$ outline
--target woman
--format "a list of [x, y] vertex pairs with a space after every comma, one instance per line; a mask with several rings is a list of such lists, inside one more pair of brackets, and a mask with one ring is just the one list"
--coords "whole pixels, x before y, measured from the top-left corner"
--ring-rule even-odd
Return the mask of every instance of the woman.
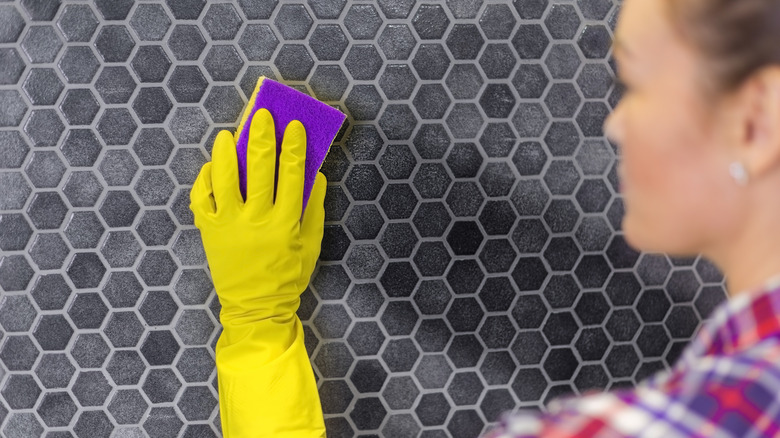
[[[627, 241], [639, 250], [684, 256], [702, 253], [717, 264], [726, 275], [731, 299], [717, 308], [672, 370], [656, 374], [632, 389], [552, 400], [546, 413], [507, 413], [488, 437], [547, 436], [780, 436], [780, 242], [774, 229], [780, 224], [780, 43], [780, 0], [624, 0], [615, 38], [614, 54], [627, 90], [605, 125], [606, 133], [622, 151], [620, 177], [626, 212], [622, 225]], [[239, 195], [234, 142], [228, 133], [220, 134], [214, 148], [214, 162], [205, 166], [192, 192], [192, 204], [221, 302], [223, 331], [217, 351], [223, 431], [227, 437], [259, 436], [290, 437], [323, 436], [324, 428], [317, 395], [295, 310], [318, 256], [323, 220], [324, 179], [320, 176], [302, 221], [298, 221], [305, 135], [299, 124], [288, 127], [281, 153], [277, 201], [272, 199], [274, 148], [270, 115], [258, 113], [251, 125], [249, 177], [255, 181], [245, 204]], [[242, 270], [237, 261], [252, 260], [252, 269]]]
[[605, 124], [605, 134], [621, 148], [620, 183], [626, 209], [622, 225], [627, 242], [639, 250], [685, 256], [701, 253], [717, 264], [726, 275], [730, 301], [721, 304], [670, 371], [654, 375], [633, 389], [552, 400], [545, 415], [505, 415], [501, 424], [489, 437], [546, 436], [666, 436], [777, 436], [780, 432], [780, 274], [780, 240], [776, 231], [780, 220], [780, 0], [624, 0], [614, 40], [614, 53], [625, 88], [624, 96]]

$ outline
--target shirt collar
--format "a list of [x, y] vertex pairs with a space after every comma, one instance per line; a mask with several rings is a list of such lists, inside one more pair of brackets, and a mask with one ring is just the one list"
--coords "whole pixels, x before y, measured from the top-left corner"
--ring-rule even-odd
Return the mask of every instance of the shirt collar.
[[776, 335], [780, 335], [780, 276], [775, 276], [760, 287], [740, 293], [717, 306], [712, 313], [710, 318], [703, 324], [680, 362], [684, 363], [705, 355], [724, 355], [733, 354], [755, 345], [763, 340]]

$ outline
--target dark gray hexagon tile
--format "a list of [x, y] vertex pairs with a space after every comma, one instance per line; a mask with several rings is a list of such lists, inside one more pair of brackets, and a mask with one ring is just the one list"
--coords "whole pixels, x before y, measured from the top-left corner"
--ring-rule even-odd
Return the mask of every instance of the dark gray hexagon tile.
[[134, 177], [139, 167], [131, 153], [123, 149], [108, 150], [104, 155], [98, 168], [103, 178], [109, 186], [122, 186], [130, 184]]
[[573, 44], [563, 43], [561, 44], [554, 44], [550, 49], [544, 61], [553, 79], [572, 79], [581, 62], [580, 58]]
[[35, 227], [39, 229], [57, 229], [63, 221], [68, 209], [61, 197], [57, 192], [38, 192], [33, 195], [32, 201], [27, 209], [27, 213]]
[[476, 59], [479, 52], [485, 41], [476, 25], [470, 24], [459, 24], [454, 25], [450, 30], [446, 38], [446, 44], [455, 59], [468, 60]]
[[22, 86], [23, 89], [34, 105], [51, 105], [55, 103], [63, 90], [64, 86], [53, 68], [34, 68], [29, 71]]
[[7, 380], [2, 390], [2, 395], [11, 409], [30, 409], [34, 407], [41, 392], [41, 389], [31, 375], [23, 374], [12, 374]]
[[111, 344], [116, 348], [122, 348], [135, 347], [144, 331], [144, 327], [136, 315], [134, 311], [113, 312], [109, 317], [106, 325], [103, 331]]
[[0, 50], [0, 84], [7, 85], [12, 84], [16, 84], [25, 68], [25, 63], [20, 56], [17, 50], [13, 48], [4, 48]]
[[30, 147], [18, 131], [2, 131], [0, 134], [0, 169], [13, 169], [20, 168], [28, 155]]
[[585, 26], [580, 34], [577, 42], [586, 58], [592, 59], [597, 58], [605, 58], [611, 45], [612, 40], [605, 26], [598, 24], [590, 24]]
[[132, 266], [137, 258], [141, 251], [141, 247], [135, 236], [129, 231], [110, 231], [103, 243], [100, 250], [106, 260], [112, 268]]
[[127, 16], [134, 3], [132, 0], [120, 0], [116, 1], [106, 0], [96, 0], [95, 5], [102, 16], [106, 20], [112, 21], [117, 20], [124, 20]]
[[0, 209], [5, 210], [17, 210], [23, 207], [31, 193], [31, 189], [20, 172], [4, 172], [0, 174]]
[[107, 108], [101, 117], [97, 125], [97, 130], [103, 140], [109, 145], [125, 145], [129, 143], [137, 128], [137, 126], [129, 110], [125, 108]]
[[171, 65], [171, 62], [162, 47], [163, 46], [141, 46], [136, 52], [131, 62], [133, 70], [141, 82], [161, 82], [166, 75]]
[[164, 169], [148, 169], [141, 172], [139, 178], [134, 187], [136, 193], [139, 197], [144, 205], [149, 206], [158, 206], [165, 205], [171, 196], [175, 187], [175, 185]]
[[33, 63], [48, 63], [53, 62], [56, 56], [62, 47], [62, 42], [53, 26], [47, 25], [41, 26], [37, 25], [28, 27], [27, 31], [21, 42], [21, 47], [24, 51], [29, 59]]
[[412, 32], [406, 24], [387, 24], [377, 39], [377, 43], [385, 55], [386, 59], [391, 60], [403, 60], [408, 59], [417, 42]]
[[89, 410], [80, 412], [78, 419], [74, 425], [73, 429], [77, 436], [86, 436], [89, 434], [93, 434], [96, 436], [109, 436], [114, 428], [110, 421], [107, 414], [101, 410]]
[[199, 148], [179, 148], [174, 155], [169, 166], [176, 179], [179, 184], [192, 184], [201, 168], [206, 161], [205, 157]]
[[180, 61], [197, 60], [206, 45], [205, 39], [197, 26], [190, 24], [176, 24], [167, 40], [169, 49], [171, 50], [175, 58]]
[[344, 24], [353, 39], [360, 40], [373, 39], [382, 23], [382, 19], [380, 18], [374, 5], [370, 4], [351, 4], [343, 20]]
[[0, 32], [0, 42], [7, 43], [11, 43], [16, 42], [25, 26], [24, 19], [13, 5], [5, 5], [0, 8], [0, 20], [2, 32]]
[[146, 323], [150, 325], [166, 325], [170, 323], [179, 308], [168, 291], [150, 291], [143, 300], [139, 310]]
[[167, 250], [148, 250], [143, 255], [137, 269], [144, 282], [149, 286], [165, 286], [169, 284], [174, 274], [178, 267], [170, 254]]
[[26, 371], [31, 370], [40, 353], [38, 349], [28, 335], [8, 335], [0, 348], [0, 359], [9, 371]]
[[126, 103], [132, 94], [136, 86], [135, 81], [125, 66], [105, 66], [95, 82], [95, 88], [105, 103]]
[[170, 137], [163, 128], [153, 127], [142, 127], [138, 135], [133, 143], [133, 151], [144, 166], [165, 164], [174, 146]]
[[304, 39], [308, 33], [312, 25], [313, 21], [303, 4], [285, 4], [280, 7], [275, 19], [274, 24], [279, 31], [283, 38], [289, 40]]
[[301, 44], [284, 44], [275, 57], [274, 62], [282, 77], [287, 80], [302, 81], [306, 79], [314, 66], [314, 62], [306, 46]]
[[180, 225], [193, 225], [194, 217], [189, 207], [190, 199], [189, 195], [190, 191], [189, 188], [182, 188], [175, 196], [169, 207], [172, 213]]
[[3, 113], [0, 113], [0, 127], [11, 127], [18, 126], [26, 113], [28, 108], [21, 95], [17, 90], [0, 90], [0, 105], [5, 109]]
[[171, 21], [161, 4], [140, 4], [135, 10], [130, 21], [130, 25], [138, 37], [142, 41], [158, 41], [164, 38], [171, 23]]
[[96, 115], [99, 109], [99, 105], [91, 91], [87, 89], [71, 89], [66, 92], [64, 97], [60, 104], [59, 108], [67, 121], [70, 125], [89, 125]]
[[193, 347], [184, 350], [178, 360], [176, 366], [179, 371], [186, 382], [190, 383], [197, 382], [206, 382], [209, 378], [215, 369], [215, 361], [213, 355], [208, 348], [202, 347]]
[[479, 63], [486, 76], [490, 79], [504, 79], [509, 77], [515, 66], [517, 61], [511, 50], [509, 45], [501, 43], [490, 43], [485, 49], [479, 59]]
[[32, 234], [32, 229], [27, 219], [21, 213], [7, 213], [0, 216], [0, 249], [7, 251], [23, 250], [26, 246]]
[[70, 84], [89, 84], [99, 68], [99, 62], [90, 47], [86, 46], [68, 46], [65, 50], [58, 63], [58, 67]]
[[166, 210], [151, 210], [143, 213], [136, 227], [136, 231], [143, 242], [149, 246], [166, 245], [172, 237], [176, 227]]
[[502, 4], [489, 4], [485, 9], [479, 20], [480, 26], [488, 39], [508, 39], [515, 27], [516, 21], [508, 5]]
[[320, 65], [315, 70], [309, 82], [311, 88], [317, 98], [324, 101], [336, 101], [340, 100], [348, 86], [349, 82], [341, 66], [335, 65]]
[[57, 111], [53, 109], [34, 109], [24, 125], [24, 131], [32, 142], [34, 146], [54, 146], [58, 144], [65, 127]]
[[203, 105], [211, 118], [216, 123], [235, 123], [238, 119], [244, 106], [244, 102], [238, 90], [233, 86], [216, 86], [212, 87], [205, 100]]
[[108, 344], [99, 333], [83, 333], [78, 335], [70, 350], [71, 356], [81, 368], [98, 368], [103, 365], [110, 351]]
[[89, 5], [87, 4], [69, 4], [64, 7], [57, 24], [68, 42], [88, 42], [93, 34], [98, 25], [98, 21]]
[[378, 123], [384, 134], [390, 140], [406, 140], [410, 138], [415, 129], [418, 124], [418, 118], [407, 104], [391, 104], [386, 106], [379, 118]]
[[36, 236], [30, 248], [29, 253], [31, 258], [38, 268], [44, 270], [60, 269], [70, 252], [70, 250], [67, 245], [59, 233], [41, 233]]
[[40, 275], [33, 284], [31, 294], [40, 308], [43, 310], [57, 310], [62, 309], [69, 298], [71, 293], [71, 289], [63, 278], [61, 274], [57, 273]]
[[79, 372], [72, 389], [73, 394], [81, 405], [85, 407], [96, 406], [101, 406], [105, 401], [111, 390], [111, 386], [104, 374], [100, 371], [83, 371]]
[[144, 399], [140, 392], [136, 389], [123, 389], [116, 392], [108, 404], [107, 409], [111, 414], [118, 424], [137, 424], [143, 417], [148, 408], [148, 404]]
[[325, 60], [338, 61], [342, 56], [347, 47], [348, 41], [340, 26], [336, 24], [321, 24], [316, 27], [309, 40], [309, 44], [316, 57], [320, 60]]
[[42, 436], [44, 429], [40, 422], [32, 412], [27, 413], [13, 412], [9, 417], [5, 427], [3, 428], [3, 432], [9, 436], [17, 437], [36, 436]]
[[419, 115], [422, 119], [439, 119], [444, 116], [451, 103], [451, 101], [444, 87], [440, 84], [423, 84], [417, 91], [413, 100], [414, 107]]
[[65, 227], [65, 235], [73, 247], [78, 249], [91, 248], [96, 248], [105, 230], [97, 215], [91, 211], [79, 211], [71, 214]]
[[74, 332], [73, 328], [63, 315], [43, 315], [38, 321], [33, 331], [33, 335], [36, 339], [41, 347], [44, 351], [57, 350], [64, 350], [68, 344]]
[[117, 385], [133, 385], [138, 383], [146, 367], [141, 357], [136, 350], [115, 350], [106, 364], [106, 370], [113, 382]]
[[175, 327], [176, 332], [184, 345], [205, 345], [209, 340], [214, 331], [215, 327], [213, 323], [209, 317], [207, 312], [203, 310], [185, 310], [179, 317]]
[[178, 143], [183, 144], [196, 144], [200, 142], [208, 129], [209, 123], [200, 108], [196, 107], [176, 107], [169, 121], [169, 125], [172, 134]]
[[45, 388], [63, 388], [67, 387], [75, 371], [75, 367], [64, 353], [47, 353], [42, 355], [41, 359], [35, 369], [35, 373], [38, 377]]
[[[142, 343], [140, 351], [150, 365], [171, 365], [180, 348], [179, 344], [170, 331], [164, 330], [156, 330], [148, 332]], [[153, 402], [156, 400], [150, 396]], [[172, 401], [172, 399], [165, 401]]]
[[171, 92], [178, 103], [198, 103], [205, 92], [208, 84], [201, 70], [196, 66], [176, 66], [167, 83], [168, 88]]
[[72, 171], [66, 180], [62, 190], [66, 197], [72, 207], [89, 207], [94, 206], [98, 199], [104, 188], [102, 184], [92, 171]]
[[213, 290], [213, 285], [208, 275], [203, 269], [184, 269], [177, 279], [174, 289], [177, 295], [183, 304], [203, 304], [210, 295]]
[[102, 148], [101, 144], [91, 129], [70, 129], [66, 135], [60, 149], [70, 165], [74, 167], [89, 167], [94, 164]]
[[248, 24], [240, 36], [238, 43], [242, 51], [250, 61], [266, 61], [270, 60], [279, 43], [278, 39], [274, 33], [271, 27], [265, 24]]
[[144, 429], [151, 435], [160, 436], [177, 436], [183, 425], [183, 423], [177, 414], [173, 407], [153, 407], [149, 412], [143, 424]]
[[137, 116], [143, 124], [158, 124], [164, 122], [173, 105], [165, 90], [161, 87], [149, 87], [147, 88], [141, 88], [133, 101], [132, 107]]
[[244, 64], [235, 46], [231, 45], [214, 45], [208, 52], [203, 61], [203, 64], [213, 81], [234, 81]]
[[221, 40], [232, 40], [236, 35], [243, 22], [234, 5], [225, 3], [227, 4], [213, 4], [208, 7], [202, 20], [202, 24], [212, 40], [216, 41]]
[[123, 62], [127, 60], [135, 46], [135, 42], [127, 29], [124, 25], [106, 25], [99, 31], [94, 43], [97, 50], [104, 62]]
[[183, 266], [192, 265], [202, 265], [206, 263], [206, 257], [201, 239], [200, 231], [196, 229], [194, 230], [181, 230], [176, 237], [172, 246], [172, 250]]
[[344, 61], [344, 66], [353, 78], [359, 80], [366, 80], [375, 78], [382, 66], [383, 62], [379, 53], [374, 45], [368, 44], [354, 44], [350, 49]]
[[96, 253], [88, 252], [80, 252], [75, 254], [69, 263], [67, 270], [68, 275], [71, 279], [77, 288], [81, 289], [96, 288], [101, 281], [105, 273], [106, 269], [102, 262]]
[[36, 188], [52, 188], [58, 185], [65, 171], [65, 165], [55, 151], [34, 151], [32, 157], [25, 168], [25, 172], [30, 180]]
[[36, 311], [29, 299], [25, 296], [21, 295], [6, 296], [0, 303], [0, 324], [6, 332], [23, 332], [28, 330], [31, 326], [37, 315]]
[[136, 303], [142, 292], [143, 288], [136, 276], [132, 271], [114, 271], [109, 274], [108, 279], [102, 289], [103, 296], [107, 299], [110, 305], [114, 308], [124, 308], [133, 307]]
[[40, 405], [37, 410], [38, 414], [46, 425], [52, 427], [63, 426], [67, 426], [77, 411], [76, 405], [69, 393], [64, 391], [52, 392], [45, 394]]
[[102, 204], [99, 210], [103, 218], [110, 227], [125, 227], [131, 225], [139, 210], [139, 206], [128, 191], [109, 191]]

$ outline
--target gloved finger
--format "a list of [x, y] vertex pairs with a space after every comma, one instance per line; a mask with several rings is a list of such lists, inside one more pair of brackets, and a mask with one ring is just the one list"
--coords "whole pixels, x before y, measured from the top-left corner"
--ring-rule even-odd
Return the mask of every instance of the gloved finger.
[[279, 175], [274, 209], [283, 212], [282, 214], [300, 219], [302, 210], [306, 152], [306, 132], [300, 121], [294, 120], [288, 124], [283, 138], [279, 166]]
[[259, 76], [252, 93], [242, 114], [241, 121], [238, 127], [235, 131], [234, 137], [234, 141], [238, 144], [239, 138], [247, 123], [254, 109], [254, 104], [256, 101], [257, 95], [263, 82], [265, 78], [264, 76]]
[[304, 242], [310, 242], [319, 246], [321, 242], [324, 230], [325, 211], [324, 206], [324, 202], [327, 186], [327, 179], [323, 173], [318, 172], [305, 210], [303, 215], [301, 227], [301, 235]]
[[273, 207], [276, 161], [276, 138], [273, 117], [267, 109], [261, 108], [253, 116], [250, 127], [247, 154], [247, 206], [252, 210], [252, 214], [259, 216], [266, 214]]
[[213, 195], [212, 180], [212, 162], [207, 162], [202, 167], [190, 191], [190, 209], [196, 218], [208, 213], [213, 214], [216, 210], [215, 200]]
[[235, 142], [231, 133], [226, 130], [222, 130], [218, 134], [215, 140], [212, 152], [212, 181], [214, 197], [216, 201], [217, 212], [230, 211], [234, 211], [244, 203], [240, 193], [239, 188], [238, 161]]

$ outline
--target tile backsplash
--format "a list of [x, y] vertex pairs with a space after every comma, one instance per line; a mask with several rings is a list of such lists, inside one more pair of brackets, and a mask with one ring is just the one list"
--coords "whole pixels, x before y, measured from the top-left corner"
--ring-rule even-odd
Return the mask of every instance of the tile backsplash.
[[612, 40], [619, 0], [286, 1], [126, 0], [20, 0], [0, 2], [0, 432], [4, 437], [220, 437], [214, 349], [219, 333], [219, 307], [189, 205], [189, 190], [220, 129], [234, 129], [259, 74], [269, 76], [337, 107], [349, 116], [321, 169], [329, 181], [321, 258], [299, 308], [330, 436], [475, 437], [489, 429], [502, 412], [522, 408], [541, 410], [553, 396], [633, 385], [655, 371], [669, 367], [713, 308], [726, 298], [722, 275], [704, 258], [678, 259], [631, 250], [620, 229], [623, 206], [617, 190], [617, 149], [603, 138], [602, 122], [622, 96], [613, 81]]

